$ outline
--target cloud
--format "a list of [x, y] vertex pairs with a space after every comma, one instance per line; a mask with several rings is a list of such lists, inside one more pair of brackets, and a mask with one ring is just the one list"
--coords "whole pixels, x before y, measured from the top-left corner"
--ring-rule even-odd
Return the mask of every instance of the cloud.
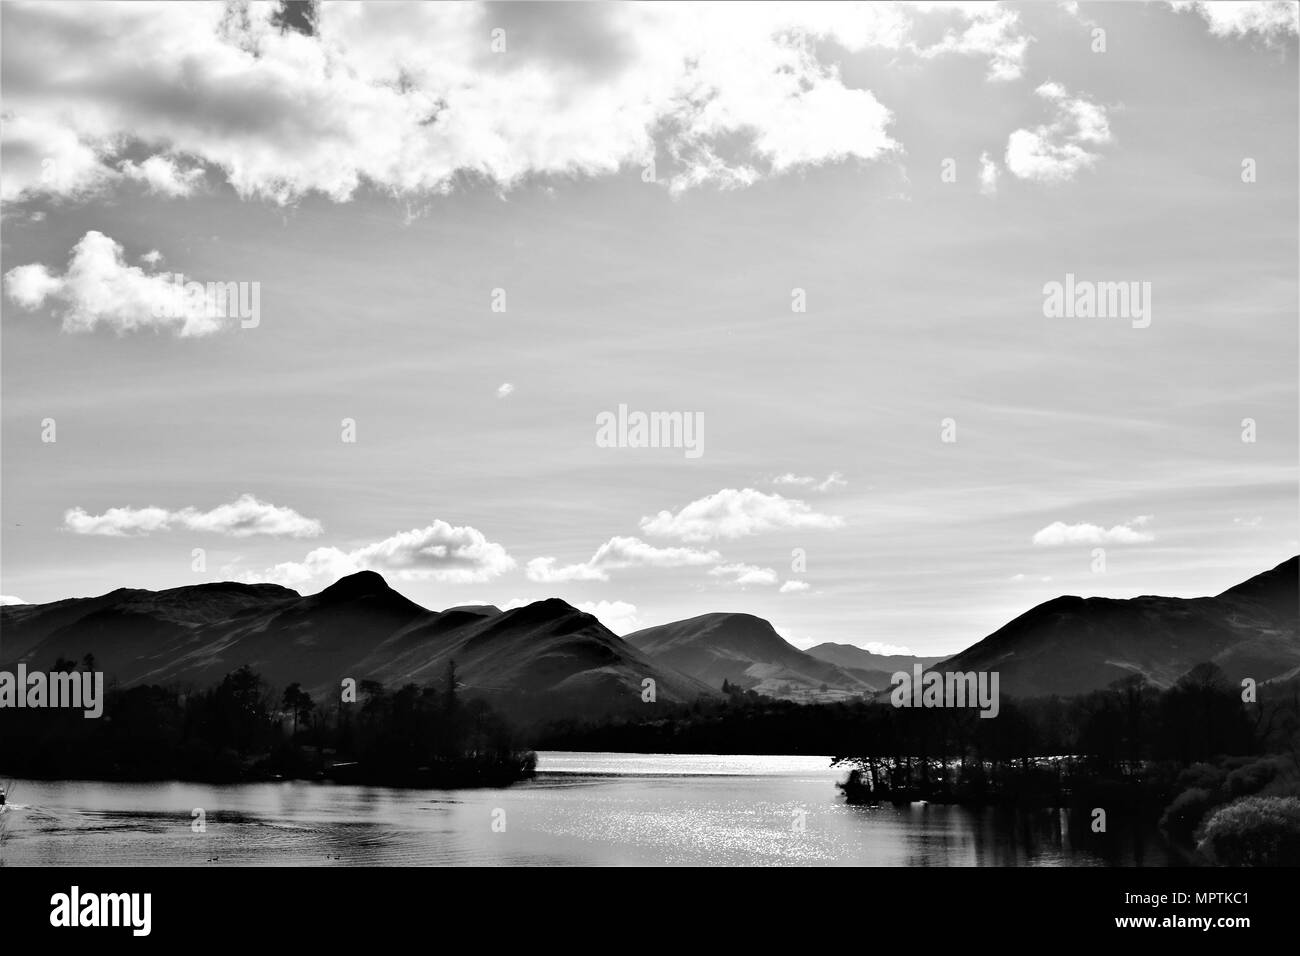
[[637, 567], [671, 568], [715, 564], [721, 557], [718, 552], [681, 547], [659, 548], [634, 537], [616, 536], [600, 546], [590, 560], [584, 563], [557, 567], [555, 557], [540, 557], [528, 561], [525, 573], [529, 580], [540, 583], [557, 583], [579, 581], [608, 581], [608, 571]]
[[791, 579], [784, 582], [779, 589], [779, 593], [793, 593], [804, 592], [810, 589], [810, 585], [804, 581]]
[[751, 585], [775, 585], [778, 580], [776, 571], [769, 568], [763, 568], [753, 565], [736, 563], [716, 566], [708, 572], [711, 576], [731, 578], [727, 583], [742, 587], [747, 587]]
[[138, 165], [130, 161], [123, 162], [120, 167], [121, 174], [127, 178], [143, 182], [151, 192], [171, 198], [190, 196], [199, 188], [204, 178], [204, 170], [199, 166], [183, 169], [173, 160], [161, 155], [154, 155]]
[[500, 386], [499, 386], [496, 393], [498, 398], [505, 398], [509, 396], [514, 392], [515, 388], [511, 383], [504, 383]]
[[348, 551], [335, 547], [324, 547], [313, 550], [300, 562], [281, 563], [260, 574], [244, 575], [245, 581], [276, 583], [291, 587], [308, 582], [324, 585], [361, 570], [370, 570], [392, 575], [401, 580], [431, 580], [444, 583], [481, 583], [513, 569], [517, 563], [501, 545], [490, 541], [477, 529], [467, 526], [453, 526], [441, 519], [424, 527], [397, 533], [383, 540]]
[[157, 266], [164, 258], [161, 252], [156, 248], [145, 253], [140, 256], [140, 261], [150, 266]]
[[1105, 109], [1081, 96], [1072, 97], [1061, 83], [1047, 82], [1035, 89], [1036, 94], [1050, 103], [1055, 111], [1052, 120], [1033, 129], [1018, 129], [1011, 134], [1006, 147], [1005, 162], [1007, 169], [1018, 178], [1047, 183], [1058, 183], [1071, 180], [1083, 169], [1091, 168], [1100, 157], [1090, 149], [1111, 142], [1112, 138]]
[[182, 528], [188, 531], [217, 534], [239, 538], [257, 535], [299, 537], [312, 537], [321, 534], [324, 529], [319, 521], [307, 518], [292, 509], [263, 502], [248, 493], [230, 503], [218, 506], [206, 512], [190, 507], [175, 511], [154, 507], [137, 508], [127, 507], [111, 508], [100, 515], [92, 515], [78, 507], [70, 509], [64, 514], [64, 528], [77, 534], [111, 536], [136, 536]]
[[[1011, 576], [1010, 580], [1014, 582], [1023, 582], [1031, 579], [1030, 577], [1022, 573], [1018, 573]], [[1044, 583], [1049, 582], [1053, 579], [1051, 576], [1042, 576], [1037, 578], [1038, 581]]]
[[1150, 532], [1137, 530], [1130, 525], [1142, 526], [1148, 523], [1151, 516], [1140, 516], [1127, 524], [1116, 525], [1108, 529], [1094, 524], [1082, 523], [1068, 525], [1060, 521], [1054, 522], [1035, 533], [1032, 539], [1033, 544], [1039, 546], [1129, 544], [1152, 542], [1156, 536]]
[[608, 628], [621, 637], [644, 627], [639, 618], [636, 605], [622, 601], [608, 601], [603, 600], [596, 602], [583, 602], [574, 606], [580, 610], [595, 616]]
[[778, 494], [768, 494], [749, 488], [741, 490], [727, 488], [688, 504], [675, 514], [665, 510], [652, 517], [642, 517], [640, 528], [649, 535], [675, 537], [686, 542], [702, 542], [720, 538], [733, 538], [776, 531], [838, 528], [844, 523], [842, 518], [819, 513], [802, 501], [785, 498]]
[[0, 595], [0, 606], [19, 605], [27, 604], [28, 602], [18, 597], [9, 595]]
[[1265, 0], [1261, 2], [1236, 2], [1232, 0], [1216, 0], [1210, 3], [1203, 0], [1174, 0], [1169, 6], [1181, 13], [1196, 12], [1207, 24], [1212, 35], [1223, 38], [1257, 36], [1270, 43], [1278, 42], [1289, 36], [1300, 34], [1300, 6], [1293, 0]]
[[840, 471], [833, 471], [827, 478], [819, 482], [814, 476], [806, 476], [787, 473], [776, 477], [772, 482], [776, 485], [794, 485], [812, 488], [817, 491], [823, 492], [835, 487], [848, 485]]
[[922, 57], [931, 58], [946, 54], [981, 55], [989, 61], [987, 79], [995, 81], [1010, 81], [1021, 77], [1030, 38], [1021, 32], [1018, 12], [999, 4], [978, 3], [930, 4], [916, 4], [918, 10], [933, 12], [946, 12], [958, 24], [943, 35], [942, 40], [927, 47], [913, 47]]
[[[103, 324], [120, 334], [143, 329], [169, 329], [183, 337], [208, 335], [227, 327], [226, 310], [220, 297], [187, 295], [184, 285], [173, 282], [172, 273], [150, 273], [125, 261], [121, 244], [94, 230], [87, 232], [72, 250], [66, 271], [60, 276], [41, 264], [22, 265], [9, 270], [4, 277], [5, 293], [17, 304], [30, 312], [49, 304], [53, 313], [61, 319], [64, 332], [88, 332]], [[142, 257], [147, 261], [158, 252], [154, 250]]]
[[1000, 170], [996, 162], [985, 152], [980, 155], [980, 169], [979, 178], [981, 195], [992, 196], [996, 194]]
[[[167, 197], [188, 195], [210, 174], [220, 176], [242, 197], [287, 203], [313, 192], [344, 202], [365, 186], [396, 195], [448, 193], [458, 182], [487, 181], [508, 189], [534, 176], [606, 175], [658, 162], [657, 179], [675, 193], [710, 183], [726, 189], [824, 163], [874, 160], [899, 148], [889, 133], [892, 115], [870, 90], [848, 85], [838, 67], [844, 51], [881, 50], [920, 62], [947, 56], [985, 57], [990, 80], [1019, 77], [1029, 41], [1014, 10], [991, 4], [797, 3], [747, 5], [658, 3], [593, 5], [461, 4], [323, 4], [315, 31], [280, 30], [272, 4], [7, 4], [6, 8], [4, 200], [43, 195], [76, 198], [134, 180]], [[494, 53], [491, 37], [498, 28], [505, 47]]]
[[902, 655], [911, 656], [918, 656], [913, 650], [906, 646], [877, 642], [869, 642], [859, 646], [870, 653], [888, 656]]
[[1233, 522], [1237, 527], [1254, 528], [1259, 527], [1263, 521], [1262, 516], [1257, 515], [1248, 518], [1238, 517], [1234, 517]]

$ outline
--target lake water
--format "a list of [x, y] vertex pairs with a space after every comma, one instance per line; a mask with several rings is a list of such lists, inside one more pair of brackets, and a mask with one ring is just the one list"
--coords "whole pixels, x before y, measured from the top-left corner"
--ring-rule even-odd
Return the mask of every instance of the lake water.
[[[13, 781], [9, 810], [0, 817], [0, 863], [7, 865], [747, 865], [1006, 866], [1019, 865], [1168, 865], [1176, 859], [1151, 827], [1128, 827], [1112, 820], [1108, 835], [1092, 834], [1086, 826], [1071, 828], [1065, 811], [1013, 812], [930, 805], [847, 806], [834, 784], [845, 776], [824, 757], [671, 755], [541, 752], [538, 778], [503, 790], [427, 791], [296, 782], [219, 785], [184, 783], [133, 783]], [[193, 833], [194, 809], [203, 809], [207, 832]]]

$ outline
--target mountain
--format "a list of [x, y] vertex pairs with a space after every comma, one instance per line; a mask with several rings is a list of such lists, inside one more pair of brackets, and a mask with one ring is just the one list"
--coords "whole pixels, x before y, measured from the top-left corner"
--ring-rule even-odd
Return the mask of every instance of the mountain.
[[823, 643], [807, 649], [806, 653], [818, 659], [837, 665], [877, 688], [889, 687], [892, 674], [902, 671], [911, 673], [914, 664], [920, 663], [924, 668], [929, 668], [945, 660], [944, 656], [918, 657], [906, 655], [883, 655], [874, 653], [852, 644], [832, 643]]
[[554, 598], [503, 612], [492, 606], [465, 606], [437, 612], [423, 608], [392, 589], [378, 573], [364, 571], [343, 578], [311, 597], [275, 585], [209, 584], [158, 591], [121, 589], [99, 597], [0, 607], [0, 667], [23, 661], [32, 669], [49, 670], [60, 657], [78, 660], [92, 652], [98, 669], [122, 686], [150, 683], [210, 686], [241, 665], [250, 665], [274, 688], [297, 681], [319, 698], [337, 694], [343, 678], [379, 681], [387, 686], [444, 681], [448, 662], [454, 658], [462, 694], [486, 696], [509, 711], [546, 716], [580, 716], [642, 709], [642, 681], [653, 678], [658, 702], [681, 703], [716, 694], [711, 688], [650, 659], [603, 626], [596, 618]]
[[837, 665], [810, 655], [788, 644], [766, 620], [745, 613], [711, 613], [664, 625], [644, 629], [625, 636], [627, 641], [656, 660], [718, 689], [724, 681], [771, 696], [795, 700], [832, 700], [869, 694], [885, 685], [875, 685]]
[[1235, 683], [1248, 676], [1260, 683], [1300, 674], [1300, 557], [1295, 557], [1214, 597], [1186, 598], [1147, 596], [1125, 599], [1059, 597], [1029, 610], [978, 643], [944, 662], [942, 671], [999, 671], [1000, 693], [1012, 696], [1069, 695], [1101, 688], [1118, 679], [1138, 673], [1160, 687], [1168, 687], [1198, 663], [1213, 662]]

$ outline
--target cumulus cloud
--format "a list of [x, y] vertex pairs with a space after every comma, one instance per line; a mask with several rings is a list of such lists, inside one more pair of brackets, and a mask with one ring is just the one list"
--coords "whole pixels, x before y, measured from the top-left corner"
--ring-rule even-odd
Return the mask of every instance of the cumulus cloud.
[[164, 156], [156, 155], [148, 158], [139, 164], [129, 161], [123, 162], [119, 168], [121, 174], [127, 178], [144, 183], [151, 192], [171, 198], [190, 196], [200, 187], [204, 177], [204, 169], [199, 166], [183, 168], [175, 161]]
[[509, 383], [504, 383], [499, 386], [496, 393], [498, 398], [505, 398], [510, 396], [514, 392], [515, 388], [513, 384]]
[[776, 531], [838, 528], [844, 523], [842, 518], [817, 512], [801, 500], [785, 498], [779, 494], [769, 494], [748, 488], [742, 490], [727, 488], [688, 504], [676, 513], [665, 511], [641, 519], [640, 526], [645, 533], [656, 536], [674, 537], [687, 542], [702, 542], [720, 538], [733, 538]]
[[794, 593], [809, 591], [810, 586], [807, 582], [799, 580], [792, 579], [784, 582], [779, 589], [779, 593]]
[[[991, 80], [1019, 77], [1028, 43], [1016, 11], [994, 4], [798, 3], [746, 5], [657, 3], [592, 5], [335, 3], [322, 5], [315, 28], [281, 30], [274, 4], [7, 4], [3, 199], [42, 194], [71, 197], [134, 179], [167, 196], [186, 195], [209, 173], [221, 176], [242, 196], [287, 203], [312, 192], [345, 202], [365, 184], [392, 194], [443, 193], [462, 180], [487, 180], [507, 189], [534, 175], [604, 175], [658, 161], [657, 179], [676, 192], [710, 182], [728, 188], [826, 162], [873, 160], [897, 149], [889, 131], [892, 115], [871, 91], [846, 84], [837, 65], [843, 51], [883, 50], [921, 62], [950, 55], [987, 58]], [[498, 28], [505, 48], [494, 52], [490, 38]]]
[[17, 605], [27, 604], [28, 602], [18, 597], [9, 595], [0, 595], [0, 606]]
[[717, 566], [709, 570], [709, 575], [717, 577], [728, 578], [728, 584], [744, 587], [752, 585], [775, 585], [778, 580], [777, 572], [770, 568], [763, 568], [753, 565], [737, 563]]
[[809, 487], [816, 491], [823, 492], [839, 486], [848, 485], [840, 471], [834, 471], [825, 479], [820, 481], [814, 476], [797, 475], [793, 473], [786, 473], [773, 479], [773, 483], [777, 485], [791, 485]]
[[1133, 544], [1153, 541], [1156, 537], [1153, 533], [1139, 529], [1149, 523], [1151, 516], [1140, 516], [1126, 524], [1118, 524], [1108, 529], [1098, 525], [1087, 523], [1067, 524], [1058, 520], [1034, 533], [1032, 540], [1033, 544], [1040, 546], [1120, 544]]
[[[126, 262], [123, 247], [111, 238], [94, 230], [87, 232], [72, 250], [66, 270], [59, 275], [42, 264], [21, 265], [10, 270], [4, 276], [4, 290], [13, 302], [30, 312], [48, 304], [54, 314], [61, 319], [64, 332], [89, 332], [102, 325], [120, 334], [143, 329], [169, 329], [184, 337], [209, 335], [231, 325], [224, 299], [207, 295], [197, 296], [187, 293], [185, 285], [174, 281], [172, 273], [150, 272]], [[154, 250], [140, 257], [148, 264], [156, 263], [161, 254]]]
[[1006, 168], [1018, 178], [1047, 183], [1058, 183], [1071, 180], [1082, 170], [1091, 168], [1100, 157], [1093, 149], [1111, 142], [1112, 138], [1105, 109], [1081, 96], [1072, 96], [1060, 83], [1048, 82], [1037, 87], [1036, 94], [1051, 105], [1054, 115], [1049, 122], [1030, 129], [1018, 129], [1009, 136], [1005, 154]]
[[436, 520], [424, 527], [397, 533], [385, 539], [352, 550], [324, 547], [313, 550], [300, 562], [281, 563], [259, 574], [244, 575], [245, 581], [275, 583], [291, 587], [306, 583], [326, 585], [342, 577], [365, 569], [392, 575], [401, 580], [431, 580], [443, 583], [481, 583], [513, 569], [516, 563], [503, 546], [488, 540], [483, 533], [470, 526], [454, 526], [445, 521]]
[[1300, 6], [1293, 0], [1257, 0], [1253, 2], [1239, 2], [1235, 0], [1217, 0], [1210, 2], [1203, 0], [1173, 0], [1170, 5], [1179, 13], [1197, 13], [1207, 24], [1212, 35], [1223, 38], [1255, 36], [1272, 43], [1300, 33]]
[[78, 534], [122, 537], [143, 535], [180, 528], [190, 531], [217, 534], [239, 538], [257, 535], [297, 537], [312, 537], [321, 534], [324, 529], [319, 521], [304, 517], [293, 509], [264, 502], [249, 494], [244, 494], [234, 501], [203, 512], [191, 506], [177, 511], [156, 507], [134, 508], [130, 506], [111, 508], [101, 514], [93, 515], [78, 507], [65, 511], [64, 528]]
[[656, 547], [634, 537], [616, 536], [600, 546], [588, 562], [557, 567], [557, 559], [553, 557], [540, 557], [528, 561], [525, 573], [530, 580], [540, 583], [558, 583], [578, 581], [609, 581], [609, 571], [637, 567], [671, 568], [715, 564], [721, 557], [718, 552], [685, 547]]
[[638, 615], [637, 605], [622, 601], [608, 601], [602, 600], [595, 602], [583, 602], [574, 606], [580, 610], [595, 616], [608, 628], [616, 634], [622, 636], [640, 629], [643, 625]]

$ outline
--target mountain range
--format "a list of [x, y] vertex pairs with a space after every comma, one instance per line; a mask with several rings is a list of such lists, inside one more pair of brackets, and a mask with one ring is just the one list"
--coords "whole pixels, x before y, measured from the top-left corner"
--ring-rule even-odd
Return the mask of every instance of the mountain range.
[[[869, 695], [889, 686], [889, 675], [879, 668], [855, 666], [884, 659], [855, 647], [862, 658], [848, 653], [801, 651], [783, 639], [768, 621], [746, 613], [712, 613], [628, 634], [624, 639], [656, 660], [718, 688], [725, 682], [769, 696], [800, 701], [832, 701]], [[914, 661], [935, 662], [940, 658], [908, 658], [901, 658], [894, 670], [909, 669]], [[853, 647], [849, 645], [821, 645], [825, 647]]]
[[52, 670], [57, 661], [94, 655], [96, 667], [122, 687], [146, 683], [210, 686], [241, 665], [253, 666], [272, 686], [298, 682], [317, 696], [337, 694], [342, 678], [378, 680], [388, 686], [444, 681], [449, 661], [455, 660], [461, 690], [489, 698], [509, 712], [536, 717], [637, 713], [649, 678], [659, 702], [682, 703], [718, 696], [724, 681], [746, 690], [802, 701], [875, 697], [889, 688], [889, 675], [917, 664], [949, 670], [997, 670], [1003, 695], [1081, 694], [1135, 673], [1166, 687], [1201, 661], [1215, 662], [1234, 682], [1248, 676], [1260, 683], [1300, 675], [1300, 558], [1295, 557], [1214, 597], [1056, 598], [1033, 608], [950, 659], [881, 655], [847, 644], [820, 644], [804, 652], [788, 643], [767, 621], [744, 613], [710, 613], [618, 637], [595, 617], [554, 598], [503, 611], [491, 605], [466, 605], [432, 612], [403, 597], [373, 571], [356, 572], [309, 597], [273, 584], [212, 583], [155, 591], [122, 588], [97, 597], [0, 607], [0, 668], [23, 662], [31, 669]]
[[1129, 599], [1059, 597], [1032, 608], [976, 644], [943, 662], [943, 671], [998, 671], [1002, 695], [1018, 696], [1067, 695], [1102, 688], [1120, 678], [1139, 673], [1156, 686], [1167, 687], [1200, 662], [1213, 662], [1235, 683], [1248, 676], [1258, 683], [1300, 675], [1300, 557], [1294, 557], [1213, 597], [1189, 598], [1142, 596]]

